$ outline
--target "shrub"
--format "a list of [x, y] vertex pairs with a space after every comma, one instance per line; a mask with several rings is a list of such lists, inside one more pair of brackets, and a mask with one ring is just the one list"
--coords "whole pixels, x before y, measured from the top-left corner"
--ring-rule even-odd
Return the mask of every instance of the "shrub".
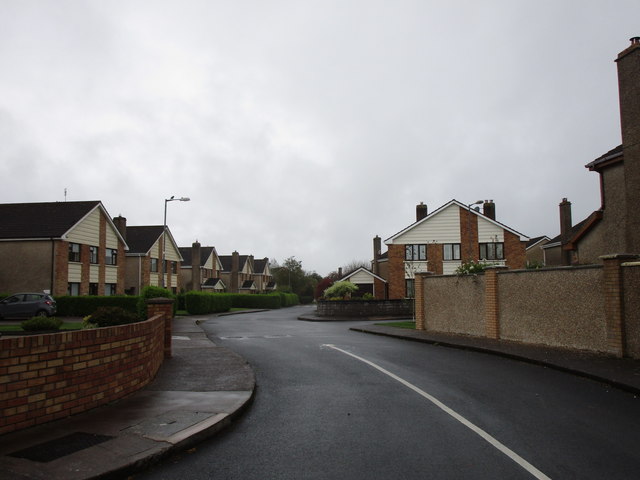
[[55, 298], [57, 305], [57, 316], [85, 316], [91, 314], [99, 307], [114, 306], [120, 307], [131, 312], [137, 312], [138, 296], [56, 296]]
[[121, 325], [133, 323], [140, 321], [140, 317], [137, 315], [122, 308], [118, 307], [101, 307], [83, 321], [90, 329], [92, 326], [103, 327]]
[[[153, 286], [147, 286], [142, 289], [141, 294], [138, 299], [137, 304], [137, 313], [140, 318], [147, 319], [147, 300], [153, 298], [168, 298], [175, 299], [175, 297], [170, 290], [161, 287]], [[173, 308], [174, 314], [177, 310], [177, 302], [174, 302]]]
[[209, 293], [196, 291], [192, 291], [184, 294], [185, 309], [189, 314], [196, 315], [229, 311], [232, 305], [232, 299], [230, 295], [217, 293]]
[[24, 321], [20, 323], [23, 330], [28, 331], [59, 330], [63, 323], [61, 319], [53, 317], [34, 317]]
[[463, 275], [472, 274], [483, 273], [487, 267], [495, 265], [495, 263], [481, 262], [472, 261], [462, 263], [456, 270], [455, 273], [458, 275]]
[[358, 286], [350, 282], [346, 281], [343, 281], [335, 283], [324, 291], [324, 297], [333, 297], [350, 298], [351, 294], [358, 290]]

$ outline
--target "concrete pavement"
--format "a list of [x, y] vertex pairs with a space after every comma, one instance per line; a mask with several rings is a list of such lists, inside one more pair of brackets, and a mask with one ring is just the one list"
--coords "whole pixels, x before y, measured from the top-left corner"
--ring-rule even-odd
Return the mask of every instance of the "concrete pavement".
[[80, 480], [98, 478], [121, 478], [177, 451], [181, 451], [214, 434], [229, 424], [251, 401], [255, 386], [255, 377], [252, 369], [243, 358], [228, 349], [216, 345], [208, 339], [197, 323], [197, 317], [174, 318], [173, 329], [173, 357], [165, 361], [153, 382], [141, 390], [117, 402], [74, 416], [0, 437], [0, 480], [36, 479], [59, 480]]

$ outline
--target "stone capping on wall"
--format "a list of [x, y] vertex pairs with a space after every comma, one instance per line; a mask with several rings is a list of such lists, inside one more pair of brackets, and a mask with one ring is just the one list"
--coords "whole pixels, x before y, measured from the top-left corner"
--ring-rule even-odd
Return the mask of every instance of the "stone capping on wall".
[[148, 311], [157, 310], [147, 321], [110, 327], [19, 337], [0, 338], [0, 435], [74, 415], [124, 397], [147, 385], [155, 376], [166, 356], [166, 336], [170, 328], [173, 309], [171, 302], [153, 302]]

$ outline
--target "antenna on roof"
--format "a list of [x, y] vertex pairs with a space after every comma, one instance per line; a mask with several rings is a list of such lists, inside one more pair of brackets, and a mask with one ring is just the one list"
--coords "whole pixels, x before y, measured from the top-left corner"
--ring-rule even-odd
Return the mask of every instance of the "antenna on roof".
[[66, 203], [67, 199], [67, 189], [65, 186], [64, 191], [64, 200]]

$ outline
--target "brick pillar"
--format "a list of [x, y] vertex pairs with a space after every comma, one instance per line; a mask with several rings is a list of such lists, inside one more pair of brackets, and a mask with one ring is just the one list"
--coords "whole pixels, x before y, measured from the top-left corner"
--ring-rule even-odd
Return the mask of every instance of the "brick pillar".
[[147, 300], [147, 319], [159, 314], [163, 315], [164, 319], [164, 358], [172, 358], [172, 332], [173, 310], [173, 306], [174, 300], [167, 298], [163, 298], [152, 298]]
[[621, 266], [623, 262], [636, 260], [639, 256], [626, 254], [615, 254], [600, 257], [603, 263], [603, 281], [605, 309], [605, 314], [607, 345], [608, 352], [622, 358], [625, 353], [625, 327], [624, 294]]
[[507, 270], [506, 266], [493, 266], [487, 267], [485, 271], [485, 329], [487, 338], [500, 339], [499, 306], [498, 281], [498, 274], [499, 270]]
[[418, 273], [415, 275], [414, 292], [414, 307], [415, 329], [418, 330], [426, 330], [424, 302], [424, 277], [430, 273]]

